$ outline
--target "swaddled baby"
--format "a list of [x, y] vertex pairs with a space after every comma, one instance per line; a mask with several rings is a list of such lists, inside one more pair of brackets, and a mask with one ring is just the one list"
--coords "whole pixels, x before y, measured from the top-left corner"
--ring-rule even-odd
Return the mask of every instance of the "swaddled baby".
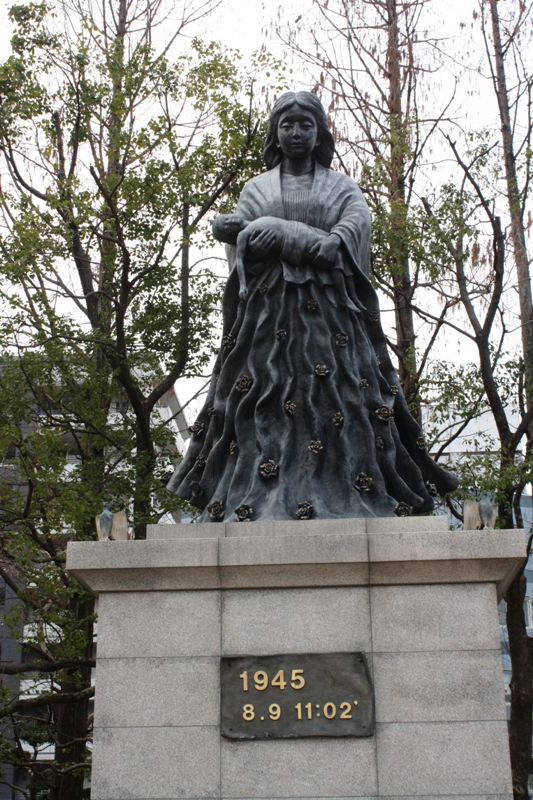
[[[324, 232], [312, 228], [302, 223], [275, 217], [261, 217], [252, 221], [247, 221], [239, 215], [219, 215], [213, 223], [213, 235], [217, 240], [230, 244], [236, 244], [237, 252], [236, 265], [240, 286], [239, 298], [244, 301], [248, 298], [245, 262], [246, 249], [252, 235], [265, 238], [271, 233], [275, 235], [276, 248], [269, 252], [290, 263], [307, 263], [313, 264], [314, 255], [311, 251], [319, 239], [328, 235]], [[330, 273], [332, 282], [340, 298], [340, 304], [359, 313], [361, 305], [356, 295], [353, 277], [346, 275], [341, 268], [333, 268]], [[295, 241], [297, 241], [299, 254], [295, 262]]]

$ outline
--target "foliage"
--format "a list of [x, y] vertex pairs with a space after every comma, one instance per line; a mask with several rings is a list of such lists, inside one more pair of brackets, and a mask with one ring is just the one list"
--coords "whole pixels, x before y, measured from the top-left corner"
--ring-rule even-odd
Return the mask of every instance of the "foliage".
[[[144, 537], [147, 524], [179, 509], [180, 502], [164, 488], [177, 459], [175, 422], [163, 414], [162, 405], [178, 376], [201, 373], [213, 351], [221, 284], [211, 261], [201, 251], [212, 242], [208, 226], [214, 212], [231, 208], [245, 181], [260, 169], [262, 128], [253, 90], [255, 76], [268, 74], [273, 91], [284, 85], [283, 68], [263, 52], [244, 70], [238, 53], [188, 34], [210, 6], [184, 4], [179, 23], [158, 28], [159, 1], [143, 4], [112, 0], [99, 5], [31, 3], [10, 8], [14, 31], [11, 54], [0, 65], [0, 153], [3, 158], [0, 194], [3, 216], [0, 232], [0, 447], [3, 457], [0, 491], [0, 571], [12, 599], [4, 619], [24, 649], [24, 664], [2, 663], [4, 678], [0, 701], [4, 730], [0, 742], [4, 761], [27, 771], [27, 797], [73, 800], [85, 797], [84, 780], [90, 767], [93, 600], [64, 569], [67, 542], [96, 538], [94, 519], [106, 500], [114, 511], [125, 507], [137, 537]], [[40, 744], [56, 745], [52, 761], [37, 758]], [[26, 689], [17, 697], [18, 676], [24, 677]]]

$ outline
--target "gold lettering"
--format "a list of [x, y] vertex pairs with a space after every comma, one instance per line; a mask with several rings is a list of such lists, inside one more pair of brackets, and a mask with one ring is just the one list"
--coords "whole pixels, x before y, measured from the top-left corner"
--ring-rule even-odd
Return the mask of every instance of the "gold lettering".
[[[352, 719], [352, 717], [351, 713], [349, 713], [351, 709], [351, 704], [348, 702], [344, 702], [340, 704], [341, 709], [345, 709], [344, 710], [340, 716], [340, 719]], [[354, 703], [357, 704], [357, 701]]]
[[268, 674], [264, 671], [257, 671], [254, 676], [255, 689], [259, 691], [263, 691], [267, 689], [268, 685]]
[[305, 680], [303, 676], [305, 670], [301, 669], [293, 669], [291, 675], [291, 687], [296, 690], [302, 689], [305, 685]]
[[271, 685], [279, 687], [280, 690], [284, 690], [284, 689], [287, 684], [284, 677], [284, 670], [279, 670], [271, 681]]

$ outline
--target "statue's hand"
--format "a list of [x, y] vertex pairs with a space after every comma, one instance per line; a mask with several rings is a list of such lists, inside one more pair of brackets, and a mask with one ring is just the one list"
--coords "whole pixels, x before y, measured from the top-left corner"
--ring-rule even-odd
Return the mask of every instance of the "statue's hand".
[[331, 269], [335, 264], [337, 253], [342, 240], [335, 234], [331, 234], [327, 237], [325, 237], [311, 247], [309, 252], [313, 260], [313, 265], [324, 269]]
[[265, 230], [261, 231], [255, 231], [250, 237], [248, 248], [252, 257], [256, 259], [273, 254], [277, 247], [277, 237], [274, 231]]

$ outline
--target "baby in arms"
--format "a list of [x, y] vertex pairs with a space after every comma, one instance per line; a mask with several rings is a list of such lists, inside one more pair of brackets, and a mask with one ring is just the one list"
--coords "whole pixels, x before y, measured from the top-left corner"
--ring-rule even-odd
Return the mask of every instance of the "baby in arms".
[[[305, 263], [312, 264], [315, 257], [313, 250], [327, 234], [304, 224], [275, 217], [261, 217], [250, 222], [235, 214], [219, 215], [213, 223], [213, 235], [219, 241], [229, 244], [236, 244], [237, 252], [236, 266], [240, 284], [240, 300], [247, 300], [248, 292], [244, 259], [247, 247], [252, 236], [258, 245], [262, 244], [268, 248], [269, 254], [275, 255], [290, 263]], [[356, 295], [353, 276], [345, 274], [342, 268], [336, 267], [330, 270], [331, 279], [340, 299], [340, 304], [359, 313], [361, 305]], [[295, 241], [299, 245], [297, 249], [300, 253], [295, 253]]]

